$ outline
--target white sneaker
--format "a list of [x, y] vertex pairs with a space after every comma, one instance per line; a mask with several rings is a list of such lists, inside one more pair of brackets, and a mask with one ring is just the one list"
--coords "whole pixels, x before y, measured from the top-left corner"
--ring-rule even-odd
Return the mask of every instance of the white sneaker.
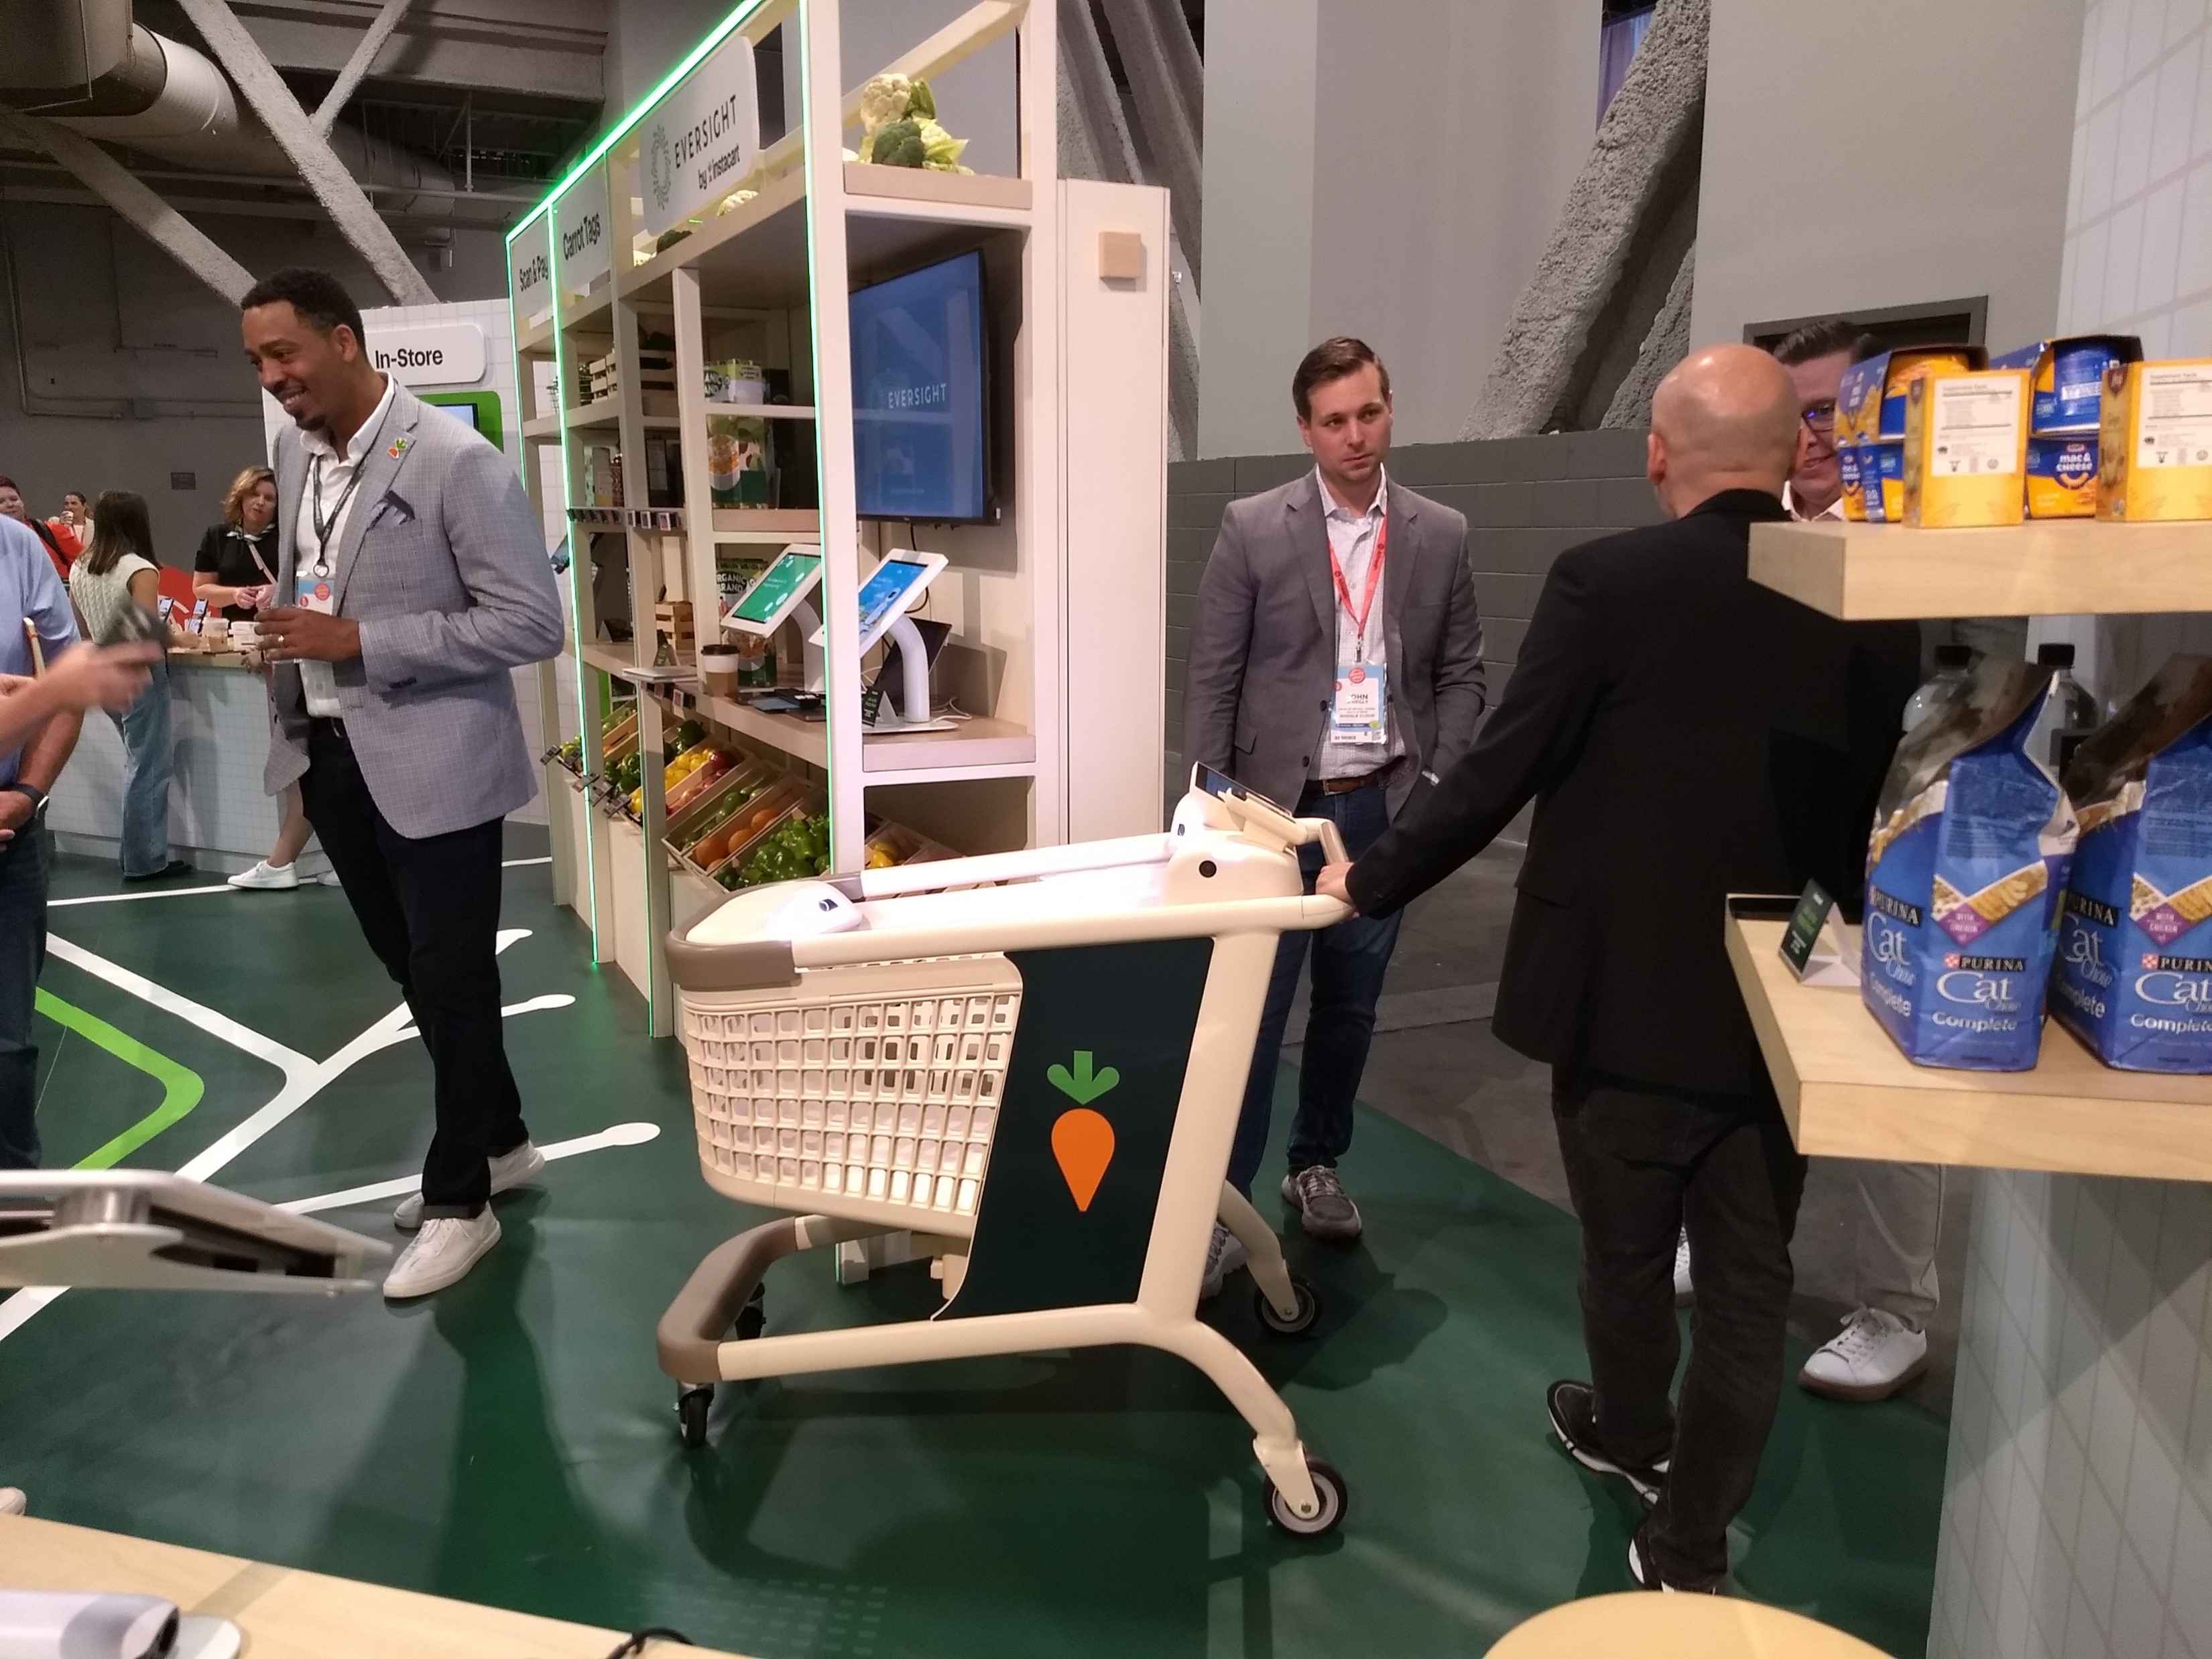
[[23, 1516], [28, 1512], [27, 1497], [22, 1490], [13, 1487], [0, 1487], [0, 1515]]
[[[546, 1158], [527, 1139], [520, 1146], [489, 1160], [491, 1194], [495, 1195], [531, 1182], [545, 1169]], [[403, 1199], [393, 1212], [394, 1225], [402, 1232], [413, 1232], [422, 1225], [424, 1201], [419, 1191]]]
[[1247, 1267], [1249, 1254], [1243, 1243], [1225, 1227], [1217, 1222], [1212, 1231], [1200, 1293], [1200, 1300], [1210, 1300], [1218, 1296], [1228, 1276]]
[[264, 860], [249, 869], [228, 878], [228, 884], [236, 889], [257, 890], [286, 890], [297, 888], [301, 884], [294, 865], [274, 866]]
[[489, 1206], [473, 1218], [432, 1218], [427, 1220], [393, 1266], [382, 1289], [388, 1301], [422, 1297], [456, 1283], [500, 1241], [502, 1230]]
[[1675, 1304], [1679, 1307], [1691, 1305], [1695, 1299], [1692, 1278], [1690, 1253], [1686, 1230], [1679, 1234], [1674, 1267], [1674, 1284]]
[[1799, 1375], [1802, 1387], [1826, 1398], [1852, 1402], [1869, 1402], [1888, 1398], [1917, 1379], [1927, 1367], [1928, 1338], [1887, 1310], [1862, 1307], [1855, 1310], [1837, 1336], [1811, 1356]]

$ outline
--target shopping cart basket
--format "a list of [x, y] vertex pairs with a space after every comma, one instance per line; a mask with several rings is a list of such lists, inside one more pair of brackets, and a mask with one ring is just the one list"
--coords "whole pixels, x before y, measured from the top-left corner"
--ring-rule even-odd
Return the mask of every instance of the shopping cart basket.
[[[714, 1382], [923, 1360], [1129, 1342], [1177, 1353], [1211, 1377], [1253, 1428], [1272, 1519], [1299, 1535], [1331, 1531], [1346, 1508], [1342, 1478], [1304, 1450], [1291, 1413], [1243, 1352], [1195, 1314], [1216, 1216], [1248, 1247], [1262, 1321], [1285, 1334], [1309, 1330], [1319, 1309], [1311, 1287], [1289, 1273], [1273, 1231], [1224, 1179], [1279, 933], [1342, 920], [1341, 904], [1304, 895], [1295, 848], [1314, 841], [1343, 858], [1334, 824], [1302, 819], [1202, 769], [1165, 834], [936, 862], [741, 890], [669, 939], [689, 1061], [702, 1171], [727, 1197], [797, 1213], [738, 1235], [707, 1257], [659, 1322], [659, 1364], [679, 1383], [678, 1419], [687, 1443], [702, 1444]], [[858, 1328], [763, 1336], [759, 1293], [765, 1269], [787, 1254], [900, 1231], [938, 1262], [946, 1302], [933, 1318]]]

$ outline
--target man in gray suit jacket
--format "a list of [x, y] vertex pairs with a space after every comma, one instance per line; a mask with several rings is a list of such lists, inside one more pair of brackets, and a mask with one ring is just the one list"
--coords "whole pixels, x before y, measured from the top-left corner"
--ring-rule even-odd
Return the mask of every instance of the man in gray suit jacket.
[[261, 383], [296, 423], [276, 446], [280, 548], [275, 605], [261, 617], [272, 700], [272, 744], [264, 781], [273, 795], [297, 780], [306, 809], [371, 947], [402, 989], [434, 1064], [435, 1123], [419, 1194], [401, 1203], [394, 1220], [416, 1235], [387, 1277], [387, 1297], [419, 1297], [459, 1280], [500, 1238], [490, 1194], [532, 1179], [544, 1162], [530, 1140], [503, 1047], [496, 943], [504, 817], [532, 799], [538, 786], [516, 710], [510, 671], [559, 650], [562, 614], [540, 529], [512, 464], [471, 428], [427, 406], [368, 360], [358, 307], [328, 274], [295, 267], [260, 281], [243, 299], [243, 338]]
[[[1334, 817], [1350, 850], [1367, 847], [1469, 746], [1486, 698], [1480, 632], [1462, 514], [1387, 481], [1383, 467], [1392, 423], [1389, 374], [1364, 343], [1342, 337], [1319, 344], [1300, 362], [1291, 386], [1300, 434], [1317, 463], [1312, 474], [1228, 507], [1200, 590], [1186, 677], [1184, 759], [1214, 768], [1305, 816]], [[1396, 915], [1283, 936], [1260, 1030], [1229, 1175], [1247, 1193], [1264, 1153], [1280, 1045], [1310, 938], [1313, 954], [1312, 997], [1283, 1194], [1316, 1237], [1356, 1237], [1362, 1222], [1334, 1168], [1352, 1140], [1352, 1109], [1371, 1039], [1376, 1006], [1399, 927]], [[1210, 1294], [1243, 1261], [1242, 1246], [1218, 1227], [1206, 1282]], [[1320, 867], [1319, 848], [1305, 848], [1308, 891]]]

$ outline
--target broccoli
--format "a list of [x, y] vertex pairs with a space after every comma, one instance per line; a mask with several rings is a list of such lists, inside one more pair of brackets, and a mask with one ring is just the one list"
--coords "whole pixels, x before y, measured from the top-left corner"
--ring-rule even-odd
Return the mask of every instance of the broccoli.
[[926, 166], [928, 157], [921, 125], [911, 118], [904, 118], [879, 126], [873, 133], [869, 159], [877, 164], [920, 169]]

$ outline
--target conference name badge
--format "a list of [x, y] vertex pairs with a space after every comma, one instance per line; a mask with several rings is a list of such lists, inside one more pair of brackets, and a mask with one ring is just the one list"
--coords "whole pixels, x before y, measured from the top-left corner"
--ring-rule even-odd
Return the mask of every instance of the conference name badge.
[[1339, 744], [1377, 744], [1387, 742], [1387, 667], [1382, 664], [1352, 664], [1342, 670], [1335, 681], [1330, 715], [1330, 738]]
[[298, 608], [328, 614], [334, 613], [334, 588], [329, 577], [318, 578], [310, 573], [301, 572], [296, 579]]

